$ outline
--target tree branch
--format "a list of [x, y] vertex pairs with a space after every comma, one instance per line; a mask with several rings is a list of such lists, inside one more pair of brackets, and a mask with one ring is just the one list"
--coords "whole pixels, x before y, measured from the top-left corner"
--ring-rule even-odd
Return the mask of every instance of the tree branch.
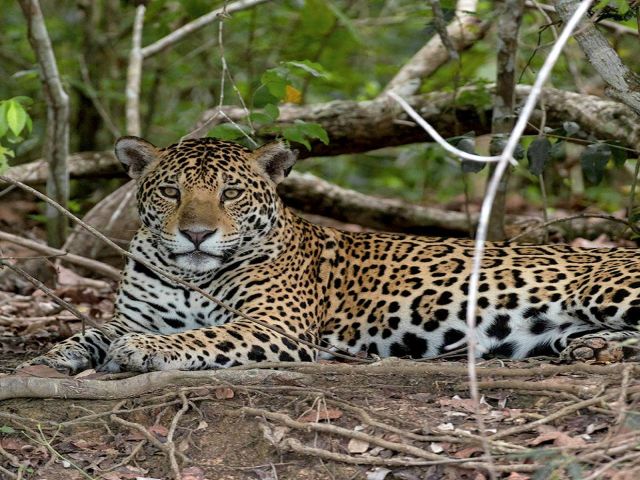
[[[385, 88], [381, 96], [392, 90], [404, 97], [414, 95], [419, 89], [421, 80], [431, 75], [451, 57], [450, 49], [444, 43], [440, 34], [431, 38], [398, 72]], [[482, 22], [474, 14], [477, 7], [477, 0], [459, 0], [456, 6], [456, 15], [454, 19], [446, 28], [446, 37], [450, 43], [450, 48], [457, 52], [467, 49], [484, 36], [490, 26], [490, 22]]]
[[84, 257], [69, 253], [64, 250], [56, 249], [37, 242], [14, 235], [6, 232], [0, 231], [0, 240], [7, 241], [21, 246], [45, 255], [56, 256], [62, 261], [88, 268], [94, 272], [116, 281], [120, 281], [120, 272], [109, 265]]
[[[47, 121], [46, 136], [43, 149], [43, 156], [47, 160], [49, 168], [49, 175], [47, 181], [47, 195], [66, 208], [69, 192], [69, 184], [67, 166], [67, 159], [69, 151], [69, 98], [62, 85], [55, 57], [38, 0], [20, 0], [20, 5], [28, 24], [29, 40], [37, 58], [47, 107]], [[67, 231], [67, 219], [47, 204], [46, 216], [48, 220], [47, 227], [48, 243], [56, 247], [63, 244]]]
[[180, 41], [186, 36], [201, 29], [217, 20], [221, 15], [226, 15], [264, 3], [269, 0], [240, 0], [226, 5], [200, 17], [193, 21], [188, 23], [159, 40], [141, 49], [142, 58], [146, 59], [168, 48], [174, 44]]
[[[326, 103], [302, 106], [282, 105], [277, 125], [287, 125], [299, 120], [318, 123], [327, 131], [330, 141], [328, 145], [311, 140], [311, 151], [301, 148], [300, 158], [363, 152], [385, 147], [432, 141], [422, 129], [414, 124], [400, 107], [385, 95], [374, 100], [360, 102], [340, 100]], [[640, 127], [634, 113], [619, 103], [607, 99], [549, 88], [545, 88], [543, 92], [546, 105], [547, 125], [559, 127], [569, 119], [579, 124], [583, 130], [602, 140], [616, 140], [626, 147], [635, 148], [640, 137]], [[492, 117], [492, 106], [478, 99], [493, 93], [494, 87], [466, 87], [459, 90], [457, 97], [449, 92], [435, 92], [407, 98], [408, 103], [445, 138], [457, 135], [466, 131], [473, 131], [478, 135], [490, 133], [490, 123], [486, 120]], [[198, 125], [208, 122], [210, 128], [225, 121], [216, 108], [204, 112]], [[224, 114], [236, 122], [241, 122], [246, 115], [245, 111], [237, 107], [223, 107]], [[532, 87], [519, 85], [516, 89], [516, 103], [522, 103]], [[258, 132], [258, 136], [265, 140], [275, 139], [274, 134], [263, 130]], [[535, 110], [531, 123], [539, 124], [541, 112]], [[534, 128], [529, 133], [537, 133]]]
[[[597, 71], [609, 87], [606, 92], [610, 96], [624, 103], [640, 115], [640, 76], [626, 67], [615, 50], [593, 23], [590, 19], [586, 18], [581, 21], [575, 34], [575, 38], [586, 56], [589, 62]], [[565, 23], [570, 18], [580, 2], [576, 0], [555, 0], [556, 10]]]

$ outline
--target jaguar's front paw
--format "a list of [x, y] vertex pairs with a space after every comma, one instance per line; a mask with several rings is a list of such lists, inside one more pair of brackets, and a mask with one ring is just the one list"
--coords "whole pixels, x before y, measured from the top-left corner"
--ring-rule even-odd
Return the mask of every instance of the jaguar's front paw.
[[160, 340], [161, 337], [156, 335], [146, 335], [134, 333], [129, 333], [112, 342], [105, 359], [98, 369], [100, 371], [105, 371], [114, 373], [127, 371], [136, 372], [146, 372], [181, 368], [170, 351], [163, 349]]
[[610, 342], [605, 338], [595, 335], [590, 335], [574, 339], [560, 354], [561, 360], [568, 362], [579, 361], [588, 362], [609, 363], [622, 361], [624, 357], [623, 346], [618, 342]]
[[17, 367], [16, 370], [35, 365], [45, 365], [53, 368], [61, 372], [69, 375], [74, 374], [92, 367], [91, 359], [89, 354], [85, 349], [78, 345], [68, 345], [63, 348], [55, 347], [45, 354], [24, 362]]

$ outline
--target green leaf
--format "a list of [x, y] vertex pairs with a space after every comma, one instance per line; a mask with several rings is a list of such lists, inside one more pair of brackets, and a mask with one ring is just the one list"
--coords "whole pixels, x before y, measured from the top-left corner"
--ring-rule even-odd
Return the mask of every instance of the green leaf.
[[327, 133], [323, 127], [319, 124], [311, 122], [304, 122], [300, 121], [295, 124], [305, 136], [312, 138], [316, 138], [320, 140], [323, 144], [327, 145], [329, 142], [329, 138]]
[[580, 160], [585, 178], [590, 182], [594, 184], [599, 184], [604, 175], [605, 168], [612, 155], [611, 149], [608, 145], [601, 143], [595, 143], [597, 144], [592, 144], [585, 148], [581, 155]]
[[27, 118], [27, 114], [26, 112], [20, 103], [12, 100], [10, 100], [7, 109], [6, 114], [6, 118], [9, 128], [14, 134], [15, 136], [19, 136], [26, 124]]
[[11, 100], [21, 103], [21, 104], [26, 106], [30, 106], [33, 104], [33, 100], [30, 97], [26, 96], [15, 96], [17, 97], [12, 97]]
[[283, 137], [287, 140], [291, 142], [296, 142], [301, 144], [305, 146], [307, 150], [311, 150], [310, 144], [302, 130], [298, 124], [288, 126], [283, 128], [282, 133]]
[[262, 83], [274, 97], [280, 100], [285, 97], [286, 87], [288, 83], [287, 76], [287, 71], [281, 67], [277, 67], [266, 71], [261, 78]]
[[225, 123], [215, 127], [209, 131], [209, 135], [215, 138], [222, 140], [234, 140], [242, 137], [250, 131], [249, 128], [243, 125], [236, 125], [229, 123]]
[[519, 143], [515, 145], [515, 148], [513, 154], [513, 158], [516, 160], [521, 160], [523, 159], [525, 155], [525, 151], [523, 146]]
[[0, 102], [0, 138], [4, 137], [6, 135], [8, 128], [8, 124], [6, 118], [6, 113], [8, 105], [8, 101], [2, 101], [4, 102]]
[[538, 137], [532, 141], [527, 150], [527, 156], [529, 163], [528, 169], [532, 173], [537, 176], [541, 175], [543, 172], [546, 164], [551, 158], [551, 150], [552, 146], [547, 137]]
[[11, 427], [6, 425], [2, 425], [1, 427], [0, 425], [0, 433], [7, 434], [11, 434], [15, 433], [15, 430]]
[[335, 16], [333, 11], [329, 8], [325, 0], [305, 0], [303, 9], [300, 16], [302, 32], [310, 36], [319, 36], [328, 33], [335, 23]]
[[[480, 171], [486, 167], [486, 163], [469, 160], [462, 159], [461, 166], [463, 173], [476, 173]], [[455, 146], [459, 149], [467, 153], [474, 154], [476, 153], [475, 148], [475, 139], [472, 137], [462, 137]]]
[[269, 124], [273, 121], [272, 117], [265, 113], [260, 111], [255, 111], [257, 112], [252, 112], [249, 116], [249, 118], [252, 122], [262, 124]]
[[263, 112], [269, 116], [272, 120], [273, 121], [277, 120], [280, 114], [279, 109], [276, 105], [272, 104], [266, 104], [263, 108]]
[[506, 134], [496, 134], [491, 137], [489, 148], [490, 155], [494, 156], [501, 155], [505, 148], [507, 143], [507, 138]]

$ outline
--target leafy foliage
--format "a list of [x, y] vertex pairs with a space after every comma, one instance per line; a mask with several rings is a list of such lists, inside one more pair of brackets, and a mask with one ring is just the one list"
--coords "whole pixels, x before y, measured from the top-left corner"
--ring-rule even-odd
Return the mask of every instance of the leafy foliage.
[[[143, 135], [158, 145], [170, 144], [192, 129], [205, 109], [217, 105], [240, 105], [240, 95], [251, 113], [244, 123], [218, 125], [209, 133], [220, 138], [242, 141], [260, 131], [274, 133], [305, 148], [330, 140], [318, 124], [281, 123], [280, 108], [286, 103], [309, 104], [340, 99], [368, 100], [376, 97], [399, 69], [435, 34], [429, 3], [415, 0], [386, 1], [382, 0], [301, 0], [266, 4], [224, 18], [223, 45], [218, 44], [218, 24], [212, 24], [144, 62], [141, 93]], [[71, 96], [72, 120], [71, 151], [110, 149], [115, 136], [103, 117], [107, 116], [120, 131], [124, 131], [124, 117], [126, 70], [135, 6], [130, 2], [41, 2], [65, 86]], [[588, 138], [571, 117], [561, 125], [552, 125], [542, 133], [549, 143], [544, 151], [536, 136], [525, 139], [530, 172], [524, 164], [512, 178], [512, 185], [530, 200], [537, 202], [538, 181], [530, 174], [544, 170], [546, 179], [564, 188], [548, 190], [561, 202], [572, 196], [621, 197], [628, 182], [625, 166], [629, 151], [605, 138]], [[321, 167], [321, 160], [301, 162], [297, 168], [315, 170], [329, 180], [369, 192], [398, 196], [415, 201], [448, 201], [463, 193], [459, 160], [437, 148], [408, 146], [373, 155], [345, 155]], [[6, 81], [0, 82], [0, 99], [33, 98], [33, 103], [0, 104], [0, 164], [24, 162], [39, 156], [46, 118], [42, 89], [27, 35], [24, 19], [17, 2], [4, 2], [0, 43], [0, 73]], [[421, 91], [457, 92], [456, 99], [475, 108], [470, 114], [484, 122], [494, 100], [489, 85], [495, 81], [495, 29], [486, 37], [461, 54], [461, 62], [449, 62], [422, 83]], [[147, 45], [212, 9], [211, 3], [201, 0], [148, 2], [142, 44]], [[545, 46], [554, 41], [553, 33], [536, 9], [525, 11], [516, 69], [522, 73], [521, 83], [531, 83], [544, 60]], [[576, 62], [569, 71], [566, 56], [561, 59], [553, 75], [553, 87], [576, 91], [578, 78], [587, 85], [593, 73], [584, 62]], [[633, 27], [637, 3], [626, 0], [598, 2], [593, 8], [598, 20], [606, 18]], [[620, 36], [615, 41], [623, 61], [633, 70], [638, 70], [637, 37]], [[469, 136], [450, 140], [462, 150], [488, 153], [486, 138]], [[486, 170], [479, 162], [462, 162], [462, 172], [480, 172], [471, 183], [481, 192]], [[479, 21], [495, 20], [495, 3], [480, 0], [477, 15]], [[568, 173], [574, 164], [583, 169], [588, 188], [583, 193], [575, 176]], [[440, 1], [447, 20], [451, 17], [455, 1]], [[89, 196], [93, 188], [77, 188], [77, 195]], [[607, 144], [611, 158], [604, 162], [605, 147], [588, 145]], [[220, 55], [224, 51], [228, 71], [223, 71]], [[606, 202], [613, 208], [621, 207], [618, 200]], [[473, 90], [462, 88], [468, 85], [487, 87]]]
[[[23, 141], [22, 134], [31, 132], [32, 128], [32, 121], [25, 107], [31, 103], [31, 99], [23, 96], [0, 101], [0, 139], [14, 145]], [[8, 167], [8, 159], [14, 157], [14, 151], [0, 143], [0, 173], [3, 173]]]

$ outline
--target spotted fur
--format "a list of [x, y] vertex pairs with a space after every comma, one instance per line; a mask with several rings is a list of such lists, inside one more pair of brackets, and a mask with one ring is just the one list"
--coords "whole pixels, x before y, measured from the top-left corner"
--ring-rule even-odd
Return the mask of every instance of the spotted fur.
[[[126, 136], [117, 143], [116, 152], [138, 184], [137, 200], [142, 225], [132, 241], [129, 251], [193, 283], [238, 310], [301, 339], [351, 353], [418, 358], [440, 355], [465, 338], [468, 285], [473, 248], [471, 241], [380, 233], [352, 233], [310, 224], [286, 208], [276, 194], [276, 184], [285, 177], [296, 157], [281, 144], [271, 144], [252, 152], [236, 144], [210, 139], [188, 140], [161, 150], [140, 139]], [[478, 291], [477, 335], [481, 352], [514, 358], [560, 354], [574, 338], [598, 332], [635, 336], [640, 318], [640, 263], [636, 249], [579, 249], [566, 246], [513, 246], [491, 243], [486, 250]], [[72, 372], [94, 366], [111, 370], [207, 369], [261, 361], [314, 361], [317, 351], [265, 327], [240, 318], [198, 294], [168, 280], [135, 261], [128, 260], [117, 295], [115, 319], [105, 327], [116, 339], [111, 341], [95, 329], [74, 336], [29, 363], [43, 363]]]

